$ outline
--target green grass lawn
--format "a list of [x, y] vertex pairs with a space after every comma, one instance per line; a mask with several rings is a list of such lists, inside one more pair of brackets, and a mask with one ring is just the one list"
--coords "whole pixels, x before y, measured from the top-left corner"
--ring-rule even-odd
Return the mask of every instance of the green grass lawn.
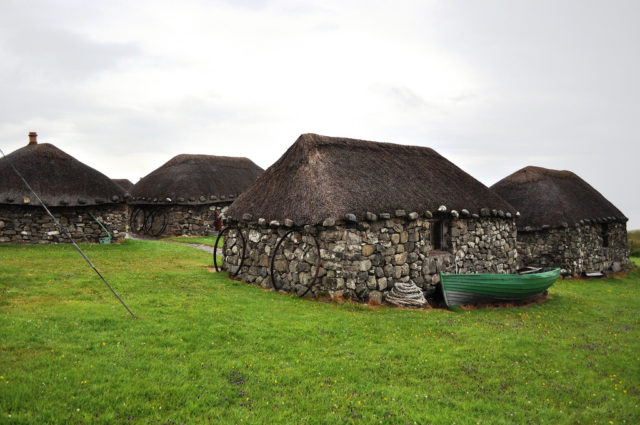
[[[217, 236], [183, 236], [179, 237], [174, 237], [163, 239], [169, 241], [184, 243], [193, 244], [199, 244], [203, 245], [214, 246], [216, 241]], [[221, 238], [218, 244], [221, 249], [223, 242], [223, 238]]]
[[87, 253], [139, 318], [133, 320], [71, 246], [0, 246], [0, 423], [142, 424], [265, 423], [302, 424], [346, 423], [421, 424], [640, 424], [640, 271], [623, 278], [586, 281], [560, 281], [551, 288], [548, 301], [520, 308], [416, 311], [314, 302], [262, 290], [209, 271], [211, 254], [178, 244], [128, 240], [120, 245], [88, 245]]

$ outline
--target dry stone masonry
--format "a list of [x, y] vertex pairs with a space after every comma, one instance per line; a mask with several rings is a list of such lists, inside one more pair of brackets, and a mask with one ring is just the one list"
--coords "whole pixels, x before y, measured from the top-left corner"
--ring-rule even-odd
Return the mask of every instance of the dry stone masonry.
[[[85, 242], [96, 243], [107, 235], [96, 221], [91, 217], [90, 212], [111, 232], [112, 242], [118, 242], [123, 241], [126, 233], [127, 214], [126, 205], [120, 204], [117, 205], [93, 206], [89, 208], [75, 207], [56, 207], [50, 208], [52, 213], [69, 232], [76, 242]], [[60, 231], [42, 207], [30, 206], [4, 205], [0, 211], [0, 243], [28, 243], [33, 244], [70, 243], [68, 237]]]
[[577, 275], [585, 272], [604, 271], [620, 271], [622, 267], [629, 263], [629, 253], [627, 243], [626, 224], [619, 222], [601, 223], [584, 220], [574, 226], [565, 226], [557, 228], [538, 229], [534, 231], [519, 231], [518, 236], [518, 249], [522, 266], [550, 266], [563, 268], [568, 275]]
[[167, 227], [167, 234], [179, 235], [208, 236], [213, 234], [217, 231], [216, 224], [216, 210], [219, 214], [223, 211], [223, 206], [209, 205], [187, 206], [174, 205], [168, 208], [167, 212], [169, 225]]
[[[514, 273], [517, 268], [516, 231], [514, 218], [487, 212], [481, 216], [475, 214], [466, 218], [460, 218], [458, 213], [396, 214], [367, 214], [368, 221], [355, 221], [350, 216], [341, 221], [327, 220], [321, 225], [295, 228], [290, 220], [286, 223], [244, 220], [229, 224], [242, 231], [247, 244], [243, 265], [237, 277], [243, 281], [308, 296], [328, 295], [365, 302], [383, 300], [397, 284], [415, 284], [428, 299], [435, 295], [440, 272], [479, 273]], [[228, 271], [235, 274], [240, 263], [242, 250], [236, 231], [229, 232], [224, 241], [224, 264]], [[447, 249], [435, 250], [431, 239], [433, 223], [444, 219], [448, 229]], [[283, 236], [295, 229], [281, 244], [274, 257], [275, 246]], [[320, 250], [320, 259], [317, 258], [316, 240]]]
[[216, 213], [221, 214], [227, 208], [222, 205], [207, 204], [203, 205], [182, 205], [175, 204], [171, 205], [130, 205], [131, 220], [130, 227], [132, 232], [139, 234], [143, 234], [142, 227], [145, 217], [150, 217], [148, 223], [151, 229], [147, 233], [157, 237], [182, 236], [182, 235], [199, 236], [208, 236], [213, 234], [217, 231], [216, 224]]

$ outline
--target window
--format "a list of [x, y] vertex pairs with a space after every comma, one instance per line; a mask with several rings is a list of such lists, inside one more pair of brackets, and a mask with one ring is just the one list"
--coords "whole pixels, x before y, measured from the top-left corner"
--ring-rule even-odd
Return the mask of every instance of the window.
[[448, 249], [448, 241], [449, 225], [447, 221], [441, 220], [438, 220], [431, 222], [431, 239], [433, 250], [444, 250]]
[[605, 247], [609, 247], [609, 238], [608, 225], [604, 224], [602, 226], [602, 246]]

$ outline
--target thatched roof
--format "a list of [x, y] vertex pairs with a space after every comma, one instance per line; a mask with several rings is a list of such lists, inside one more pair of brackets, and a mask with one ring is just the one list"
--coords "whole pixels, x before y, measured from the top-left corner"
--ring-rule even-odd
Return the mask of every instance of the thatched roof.
[[618, 220], [623, 221], [628, 220], [617, 208], [595, 189], [575, 174], [569, 171], [552, 170], [540, 167], [528, 166], [512, 174], [493, 185], [490, 188], [522, 213], [518, 225], [518, 230], [532, 230], [549, 227], [555, 227], [578, 224], [582, 220], [586, 220], [598, 222]]
[[205, 204], [227, 202], [232, 201], [253, 182], [263, 171], [260, 167], [247, 158], [204, 155], [193, 155], [183, 154], [175, 157], [136, 183], [130, 191], [132, 198], [128, 201], [133, 204], [148, 204], [153, 203], [176, 204]]
[[263, 218], [269, 221], [291, 219], [297, 225], [322, 223], [325, 219], [342, 220], [348, 214], [354, 214], [358, 220], [365, 218], [368, 211], [375, 214], [388, 213], [393, 214], [398, 209], [423, 215], [426, 211], [435, 212], [441, 206], [446, 206], [448, 211], [465, 209], [471, 213], [479, 213], [482, 208], [495, 209], [514, 214], [516, 210], [478, 181], [430, 148], [322, 136], [314, 134], [303, 134], [298, 139], [277, 162], [269, 168], [230, 206], [227, 215], [239, 220], [248, 213], [254, 219]]
[[112, 179], [114, 183], [115, 183], [120, 186], [120, 187], [126, 191], [128, 191], [133, 187], [133, 183], [130, 180], [126, 179]]
[[49, 143], [32, 143], [11, 153], [6, 158], [0, 158], [0, 204], [38, 205], [37, 200], [10, 166], [9, 161], [14, 165], [47, 206], [83, 206], [124, 202], [124, 191], [109, 178], [98, 171], [82, 163]]

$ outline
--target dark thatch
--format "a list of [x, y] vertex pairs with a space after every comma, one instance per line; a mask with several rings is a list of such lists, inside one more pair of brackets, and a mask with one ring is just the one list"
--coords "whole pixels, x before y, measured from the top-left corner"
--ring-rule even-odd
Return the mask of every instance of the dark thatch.
[[526, 228], [539, 229], [543, 226], [558, 227], [565, 225], [574, 225], [584, 219], [612, 219], [623, 221], [628, 220], [617, 208], [595, 189], [575, 174], [569, 171], [561, 171], [532, 166], [528, 166], [512, 174], [493, 185], [491, 189], [521, 212], [521, 216], [517, 226], [520, 231]]
[[398, 209], [422, 214], [428, 211], [435, 212], [441, 205], [445, 205], [449, 211], [466, 209], [471, 213], [479, 213], [482, 207], [515, 213], [514, 209], [503, 200], [478, 181], [430, 148], [322, 136], [314, 134], [303, 134], [298, 139], [277, 162], [265, 171], [263, 175], [230, 206], [228, 213], [232, 218], [241, 219], [244, 214], [249, 214], [255, 219], [279, 220], [290, 219], [297, 225], [322, 223], [327, 217], [336, 220], [344, 219], [346, 214], [355, 214], [358, 219], [364, 219], [367, 212], [392, 214]]
[[124, 190], [105, 175], [79, 161], [52, 145], [47, 143], [37, 144], [33, 143], [14, 151], [5, 158], [0, 158], [0, 204], [25, 204], [24, 200], [28, 199], [32, 205], [38, 205], [37, 200], [16, 174], [9, 163], [13, 164], [47, 206], [84, 206], [124, 202]]
[[141, 179], [130, 191], [132, 197], [128, 203], [137, 204], [162, 203], [167, 204], [205, 204], [227, 202], [232, 201], [253, 182], [263, 171], [260, 167], [247, 158], [204, 155], [193, 155], [183, 154], [175, 157], [159, 168]]
[[133, 183], [130, 180], [126, 179], [112, 179], [114, 183], [115, 183], [123, 189], [123, 190], [128, 191], [133, 187]]

